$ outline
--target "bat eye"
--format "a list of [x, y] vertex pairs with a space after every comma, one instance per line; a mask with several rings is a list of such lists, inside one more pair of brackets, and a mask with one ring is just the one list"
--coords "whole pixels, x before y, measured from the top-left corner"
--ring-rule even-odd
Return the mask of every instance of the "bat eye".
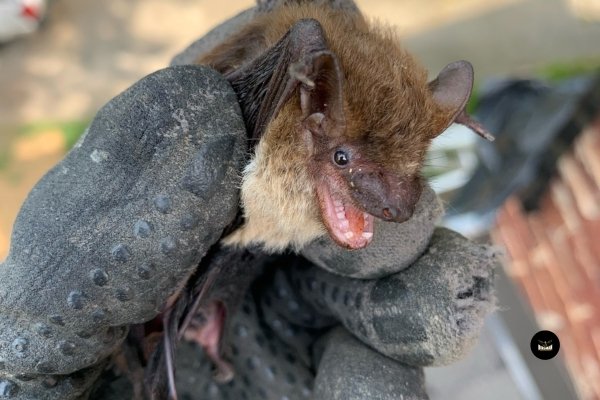
[[333, 157], [333, 161], [339, 166], [345, 166], [348, 164], [349, 160], [349, 155], [344, 151], [342, 150], [338, 150], [334, 153]]

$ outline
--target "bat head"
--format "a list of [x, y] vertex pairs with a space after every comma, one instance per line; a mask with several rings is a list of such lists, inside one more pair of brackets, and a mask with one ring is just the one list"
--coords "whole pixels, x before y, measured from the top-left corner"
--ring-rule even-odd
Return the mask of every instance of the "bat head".
[[307, 167], [314, 182], [322, 221], [331, 237], [342, 246], [355, 249], [367, 246], [372, 239], [374, 218], [402, 223], [411, 217], [422, 192], [421, 166], [431, 139], [438, 135], [454, 122], [472, 124], [464, 110], [470, 95], [473, 82], [473, 69], [467, 61], [456, 62], [445, 67], [436, 79], [430, 82], [414, 73], [416, 66], [410, 65], [411, 74], [403, 70], [389, 71], [385, 77], [343, 64], [333, 52], [326, 50], [311, 55], [299, 65], [293, 65], [289, 72], [300, 82], [299, 94], [302, 117], [300, 133], [311, 157]]
[[[374, 218], [403, 223], [412, 216], [422, 190], [421, 167], [430, 141], [454, 122], [463, 123], [483, 136], [487, 135], [484, 129], [468, 117], [464, 110], [473, 85], [473, 69], [467, 61], [449, 64], [433, 81], [428, 82], [426, 72], [400, 47], [394, 34], [377, 27], [370, 27], [359, 15], [324, 15], [326, 11], [314, 9], [313, 17], [294, 21], [286, 34], [260, 56], [227, 76], [238, 94], [251, 139], [261, 138], [252, 161], [245, 170], [242, 195], [246, 224], [231, 241], [242, 243], [253, 241], [264, 242], [268, 248], [279, 249], [291, 244], [296, 249], [323, 233], [323, 226], [338, 245], [353, 249], [366, 247], [373, 238]], [[264, 21], [264, 26], [273, 27], [280, 18], [270, 17]], [[237, 38], [231, 45], [235, 48], [247, 46]], [[303, 14], [313, 8], [302, 8]], [[339, 23], [349, 25], [342, 29]]]

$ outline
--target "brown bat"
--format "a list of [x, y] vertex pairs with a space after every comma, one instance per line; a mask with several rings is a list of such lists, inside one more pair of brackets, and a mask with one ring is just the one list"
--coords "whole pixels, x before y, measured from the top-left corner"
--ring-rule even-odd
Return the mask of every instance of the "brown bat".
[[[217, 367], [219, 380], [231, 379], [233, 371], [220, 356], [220, 341], [226, 318], [255, 274], [250, 271], [256, 253], [246, 249], [258, 246], [267, 253], [290, 248], [297, 250], [317, 237], [327, 234], [341, 246], [355, 250], [367, 246], [373, 238], [374, 217], [400, 223], [410, 218], [422, 191], [421, 167], [430, 142], [454, 122], [464, 124], [486, 139], [492, 139], [485, 129], [466, 114], [465, 107], [472, 90], [474, 72], [467, 61], [452, 62], [430, 83], [426, 71], [401, 46], [398, 38], [392, 29], [367, 22], [358, 11], [331, 7], [324, 3], [285, 2], [280, 6], [260, 14], [225, 41], [199, 59], [198, 63], [211, 66], [226, 76], [237, 93], [247, 128], [249, 140], [249, 161], [243, 172], [241, 191], [242, 222], [230, 228], [217, 249], [203, 264], [208, 273], [179, 298], [166, 314], [164, 348], [151, 364], [153, 373], [147, 381], [152, 393], [159, 393], [157, 372], [166, 361], [171, 398], [175, 397], [172, 362], [174, 341], [184, 336], [199, 342]], [[249, 281], [243, 285], [229, 278], [241, 270]], [[195, 323], [198, 310], [204, 315], [203, 323]]]
[[199, 60], [225, 74], [238, 94], [251, 139], [254, 145], [252, 158], [244, 172], [241, 195], [245, 221], [243, 226], [225, 239], [226, 244], [243, 246], [258, 242], [268, 250], [279, 250], [292, 246], [297, 249], [326, 232], [341, 246], [353, 249], [365, 247], [373, 237], [373, 217], [401, 223], [410, 217], [421, 192], [421, 166], [430, 141], [454, 122], [464, 123], [485, 136], [485, 131], [466, 116], [464, 109], [474, 81], [471, 64], [461, 61], [448, 65], [433, 82], [427, 82], [427, 74], [401, 46], [393, 30], [368, 24], [361, 14], [332, 9], [322, 5], [301, 4], [282, 7], [261, 15], [224, 43]]

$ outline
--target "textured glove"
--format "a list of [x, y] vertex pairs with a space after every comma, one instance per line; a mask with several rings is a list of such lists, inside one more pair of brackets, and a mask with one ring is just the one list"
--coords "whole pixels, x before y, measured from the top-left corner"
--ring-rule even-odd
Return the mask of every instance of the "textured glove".
[[88, 131], [71, 152], [36, 185], [23, 206], [15, 223], [9, 256], [0, 268], [0, 395], [13, 399], [71, 399], [87, 397], [91, 384], [128, 333], [128, 325], [152, 319], [162, 308], [167, 298], [195, 269], [208, 248], [218, 239], [237, 211], [239, 171], [243, 163], [245, 130], [234, 92], [223, 78], [213, 71], [202, 67], [185, 66], [169, 68], [148, 76], [111, 101], [97, 114]]

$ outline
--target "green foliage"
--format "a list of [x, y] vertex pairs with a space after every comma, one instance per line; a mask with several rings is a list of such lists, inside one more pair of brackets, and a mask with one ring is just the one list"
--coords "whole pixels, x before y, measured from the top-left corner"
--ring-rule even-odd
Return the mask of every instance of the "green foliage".
[[89, 124], [89, 121], [75, 120], [76, 121], [48, 122], [50, 121], [32, 123], [21, 127], [18, 134], [22, 136], [31, 136], [51, 130], [59, 130], [65, 138], [66, 150], [70, 150], [85, 130]]
[[8, 165], [10, 161], [10, 154], [8, 150], [3, 149], [1, 150], [0, 151], [0, 170], [1, 170], [5, 169]]
[[65, 142], [68, 150], [70, 150], [75, 144], [84, 132], [90, 122], [86, 121], [73, 121], [71, 122], [63, 123], [62, 127], [62, 131], [65, 138]]
[[473, 88], [470, 98], [467, 104], [466, 109], [468, 114], [473, 115], [475, 112], [479, 103], [480, 97], [479, 93], [479, 89], [477, 85], [476, 84]]
[[580, 75], [589, 74], [595, 72], [600, 74], [600, 57], [594, 57], [592, 58], [588, 58], [576, 60], [568, 62], [554, 63], [540, 68], [539, 73], [540, 77], [541, 77], [554, 82]]

